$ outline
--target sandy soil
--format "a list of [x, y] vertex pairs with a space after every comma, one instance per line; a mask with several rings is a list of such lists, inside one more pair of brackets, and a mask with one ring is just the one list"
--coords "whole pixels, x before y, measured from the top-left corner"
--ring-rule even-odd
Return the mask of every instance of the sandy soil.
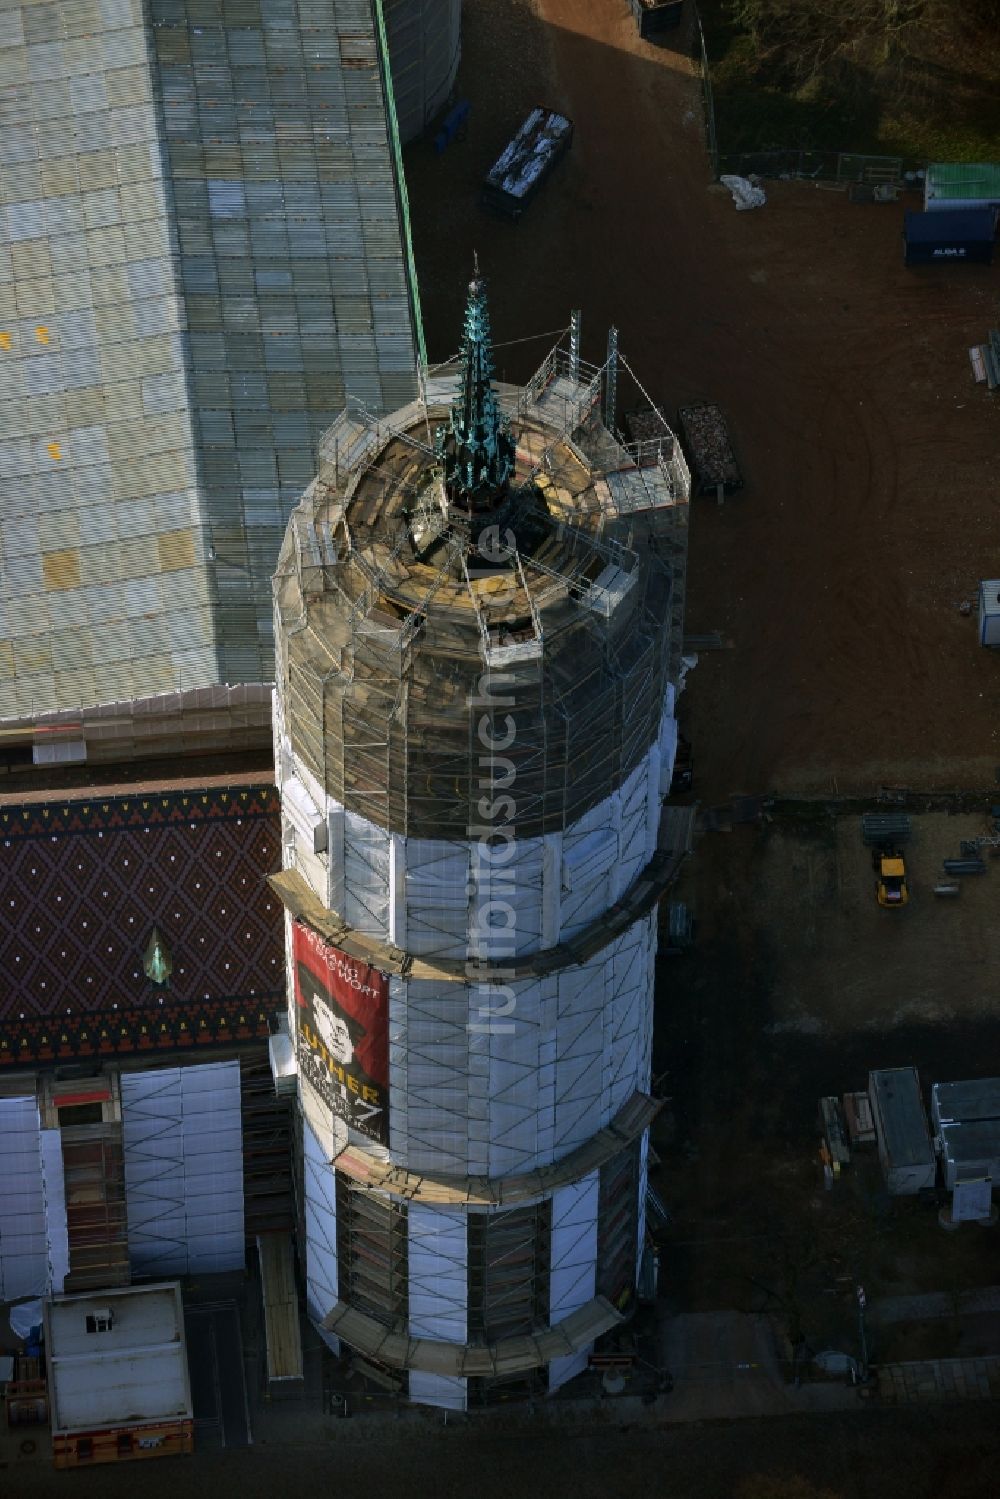
[[[725, 190], [711, 184], [702, 140], [699, 86], [676, 33], [664, 47], [639, 41], [622, 0], [480, 0], [467, 7], [460, 91], [473, 101], [468, 136], [439, 157], [424, 143], [406, 153], [418, 264], [431, 357], [446, 357], [457, 346], [463, 287], [475, 248], [489, 277], [497, 344], [565, 326], [573, 305], [584, 309], [584, 355], [600, 361], [609, 322], [619, 326], [623, 353], [669, 415], [684, 400], [710, 397], [726, 407], [748, 487], [721, 509], [705, 499], [695, 504], [690, 558], [688, 630], [720, 631], [735, 648], [702, 657], [683, 708], [695, 750], [699, 795], [715, 801], [735, 790], [868, 790], [884, 780], [918, 786], [992, 786], [999, 757], [997, 663], [977, 645], [975, 622], [957, 614], [981, 577], [1000, 572], [1000, 515], [994, 499], [1000, 470], [996, 401], [972, 382], [967, 351], [996, 320], [997, 270], [963, 265], [904, 270], [901, 251], [902, 207], [850, 205], [844, 194], [801, 183], [772, 183], [764, 210], [737, 214]], [[489, 216], [476, 203], [480, 178], [526, 110], [541, 99], [575, 120], [574, 147], [517, 226]], [[523, 379], [545, 351], [545, 339], [500, 348], [497, 360], [508, 377]], [[623, 380], [621, 407], [636, 398]]]

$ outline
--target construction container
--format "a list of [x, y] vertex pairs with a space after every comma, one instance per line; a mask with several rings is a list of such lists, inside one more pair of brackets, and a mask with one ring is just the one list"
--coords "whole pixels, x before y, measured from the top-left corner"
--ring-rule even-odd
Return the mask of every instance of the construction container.
[[989, 206], [996, 210], [1000, 209], [1000, 163], [932, 163], [927, 167], [924, 182], [924, 210], [936, 212], [973, 207]]
[[863, 1092], [853, 1092], [843, 1095], [843, 1109], [850, 1143], [853, 1148], [875, 1145], [877, 1141], [873, 1115], [867, 1093]]
[[1000, 647], [1000, 579], [981, 581], [979, 588], [979, 608], [978, 612], [980, 645], [987, 647], [994, 648]]
[[958, 1121], [1000, 1121], [1000, 1077], [977, 1080], [933, 1084], [931, 1091], [931, 1120], [936, 1131], [942, 1126]]
[[561, 156], [569, 149], [573, 134], [573, 124], [567, 117], [544, 106], [537, 106], [527, 117], [487, 174], [483, 186], [481, 198], [483, 204], [516, 220], [547, 178]]
[[906, 211], [904, 226], [904, 261], [907, 266], [944, 261], [964, 261], [989, 265], [992, 261], [996, 227], [996, 211], [989, 207], [927, 211]]
[[1000, 1120], [977, 1122], [956, 1121], [942, 1125], [938, 1133], [944, 1183], [950, 1190], [960, 1183], [988, 1178], [994, 1182], [1000, 1181]]
[[630, 9], [635, 17], [640, 37], [646, 38], [667, 30], [677, 28], [681, 22], [683, 10], [683, 0], [629, 0]]
[[121, 1287], [51, 1298], [44, 1305], [45, 1340], [52, 1425], [53, 1461], [58, 1468], [193, 1452], [193, 1409], [187, 1360], [183, 1307], [179, 1283], [159, 1283], [140, 1287]]
[[886, 1184], [891, 1195], [915, 1195], [922, 1190], [934, 1187], [936, 1180], [936, 1161], [931, 1141], [916, 1067], [903, 1067], [874, 1071], [869, 1074], [868, 1094], [874, 1118], [879, 1155]]
[[958, 1183], [990, 1178], [994, 1182], [1000, 1177], [1000, 1077], [977, 1080], [935, 1084], [931, 1091], [931, 1117], [939, 1146], [945, 1183], [951, 1189]]
[[824, 1136], [832, 1161], [838, 1166], [850, 1164], [850, 1152], [847, 1123], [838, 1098], [834, 1096], [828, 1096], [820, 1099], [820, 1121]]

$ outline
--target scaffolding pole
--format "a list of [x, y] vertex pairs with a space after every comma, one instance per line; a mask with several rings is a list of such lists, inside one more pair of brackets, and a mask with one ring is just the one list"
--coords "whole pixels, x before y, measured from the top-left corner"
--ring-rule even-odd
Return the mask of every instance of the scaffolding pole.
[[571, 313], [569, 344], [569, 374], [574, 383], [579, 383], [580, 349], [582, 309], [574, 309]]
[[614, 435], [616, 423], [617, 396], [618, 331], [613, 325], [608, 332], [607, 355], [605, 370], [605, 380], [603, 418], [604, 425], [610, 433]]

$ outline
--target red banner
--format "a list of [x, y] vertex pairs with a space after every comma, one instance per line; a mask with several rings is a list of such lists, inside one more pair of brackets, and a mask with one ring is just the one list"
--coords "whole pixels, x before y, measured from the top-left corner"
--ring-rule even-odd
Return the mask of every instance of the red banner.
[[298, 1056], [301, 1070], [331, 1109], [351, 1127], [385, 1144], [388, 1138], [388, 978], [381, 971], [343, 953], [302, 922], [294, 922], [292, 950], [298, 1018]]

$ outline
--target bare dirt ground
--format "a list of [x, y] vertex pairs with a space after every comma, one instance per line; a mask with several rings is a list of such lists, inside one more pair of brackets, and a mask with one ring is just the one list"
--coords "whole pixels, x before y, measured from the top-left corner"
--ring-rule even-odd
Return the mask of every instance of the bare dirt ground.
[[[784, 821], [702, 837], [672, 896], [688, 901], [697, 918], [696, 945], [688, 954], [660, 958], [654, 1064], [670, 1102], [654, 1134], [662, 1164], [655, 1179], [675, 1218], [664, 1256], [667, 1297], [680, 1310], [728, 1308], [771, 1313], [812, 1346], [857, 1351], [854, 1285], [864, 1283], [869, 1298], [992, 1285], [999, 1281], [994, 1236], [978, 1228], [944, 1235], [933, 1204], [888, 1197], [874, 1154], [858, 1153], [831, 1191], [824, 1190], [819, 1155], [818, 1099], [865, 1088], [870, 1069], [915, 1064], [923, 1083], [995, 1075], [1000, 1065], [1000, 1024], [993, 980], [1000, 958], [995, 912], [1000, 866], [986, 854], [988, 874], [964, 880], [959, 898], [933, 896], [943, 857], [958, 856], [960, 842], [984, 831], [983, 815], [917, 814], [907, 859], [912, 901], [898, 913], [877, 907], [869, 852], [862, 845], [858, 817], [820, 815], [803, 822]], [[876, 1358], [955, 1356], [978, 1334], [997, 1340], [997, 1329], [950, 1324], [894, 1329], [875, 1351]]]
[[[723, 509], [703, 500], [694, 505], [689, 572], [689, 631], [722, 631], [735, 649], [701, 657], [683, 708], [695, 749], [699, 793], [710, 802], [739, 791], [864, 791], [885, 780], [921, 787], [992, 786], [999, 754], [997, 662], [977, 645], [975, 623], [956, 612], [982, 577], [1000, 571], [1000, 515], [994, 499], [1000, 468], [996, 402], [971, 380], [967, 349], [996, 321], [997, 269], [968, 266], [902, 267], [902, 207], [850, 205], [844, 194], [801, 183], [771, 183], [764, 210], [737, 214], [725, 190], [712, 186], [702, 141], [700, 90], [677, 32], [663, 46], [639, 41], [624, 0], [479, 0], [465, 7], [465, 51], [458, 88], [473, 101], [468, 136], [440, 156], [418, 143], [405, 156], [430, 356], [444, 358], [457, 347], [463, 288], [476, 249], [489, 279], [498, 344], [565, 326], [572, 306], [584, 309], [584, 355], [600, 362], [608, 323], [619, 326], [623, 352], [669, 415], [685, 399], [715, 398], [728, 413], [748, 483]], [[480, 178], [528, 108], [539, 101], [564, 109], [576, 122], [573, 148], [517, 225], [487, 215], [477, 203]], [[546, 350], [543, 340], [500, 349], [499, 362], [509, 378], [524, 378]]]
[[756, 837], [705, 838], [685, 875], [698, 891], [694, 904], [704, 915], [700, 936], [714, 947], [738, 933], [754, 933], [755, 967], [769, 985], [769, 1033], [835, 1038], [866, 1034], [877, 1044], [902, 1027], [962, 1024], [989, 1014], [996, 1005], [996, 975], [1000, 970], [1000, 927], [996, 920], [1000, 862], [984, 849], [987, 875], [960, 879], [958, 898], [934, 897], [933, 886], [943, 879], [942, 860], [960, 857], [960, 842], [984, 834], [988, 819], [976, 814], [929, 813], [912, 816], [913, 840], [905, 849], [910, 902], [902, 911], [886, 911], [876, 904], [870, 851], [863, 847], [859, 816], [822, 816], [807, 822], [767, 824]]
[[24, 1462], [10, 1469], [10, 1492], [27, 1499], [71, 1493], [81, 1499], [174, 1499], [179, 1492], [193, 1499], [271, 1499], [284, 1494], [362, 1493], [369, 1499], [463, 1499], [471, 1492], [483, 1499], [567, 1499], [617, 1499], [628, 1494], [674, 1499], [988, 1499], [995, 1491], [996, 1440], [991, 1429], [994, 1409], [984, 1404], [936, 1409], [907, 1409], [840, 1415], [669, 1428], [618, 1426], [606, 1412], [592, 1413], [574, 1429], [516, 1417], [492, 1424], [452, 1422], [402, 1444], [389, 1424], [376, 1428], [358, 1421], [331, 1424], [327, 1439], [145, 1462], [117, 1464], [63, 1474]]

